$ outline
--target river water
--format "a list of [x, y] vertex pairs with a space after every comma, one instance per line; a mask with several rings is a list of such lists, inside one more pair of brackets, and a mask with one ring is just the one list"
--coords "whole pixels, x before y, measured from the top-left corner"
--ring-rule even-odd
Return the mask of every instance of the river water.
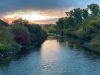
[[23, 54], [15, 56], [12, 58], [6, 59], [2, 61], [0, 61], [0, 75], [100, 75], [100, 54], [85, 50], [82, 49], [77, 47], [70, 42], [66, 40], [62, 39], [64, 38], [56, 39], [58, 38], [54, 38], [50, 39], [47, 39], [41, 46], [41, 47], [35, 49], [22, 55]]

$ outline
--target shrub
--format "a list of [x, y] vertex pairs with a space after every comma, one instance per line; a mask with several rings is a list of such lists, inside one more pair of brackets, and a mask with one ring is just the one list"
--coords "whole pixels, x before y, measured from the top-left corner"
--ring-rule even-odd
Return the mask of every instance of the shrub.
[[9, 31], [9, 30], [3, 27], [0, 27], [0, 52], [3, 52], [4, 53], [13, 51], [14, 49], [14, 45], [18, 47], [15, 48], [17, 50], [19, 50], [20, 46], [20, 45], [17, 44], [15, 40], [14, 42], [14, 37], [12, 33], [10, 32]]
[[22, 46], [26, 46], [30, 44], [31, 42], [30, 37], [30, 33], [28, 31], [27, 27], [26, 27], [23, 25], [13, 25], [11, 28], [12, 31], [15, 37], [14, 37], [17, 43], [21, 44]]
[[100, 34], [96, 35], [88, 44], [88, 48], [89, 47], [92, 49], [100, 51]]

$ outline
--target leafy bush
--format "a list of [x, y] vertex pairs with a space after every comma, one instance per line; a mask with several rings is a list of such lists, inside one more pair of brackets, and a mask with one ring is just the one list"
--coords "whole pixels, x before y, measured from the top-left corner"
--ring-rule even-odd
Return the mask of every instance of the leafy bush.
[[14, 49], [19, 50], [20, 47], [21, 46], [17, 44], [15, 40], [14, 42], [14, 37], [12, 33], [10, 32], [9, 31], [9, 30], [3, 27], [0, 27], [0, 52], [4, 52], [3, 53], [10, 51], [9, 52], [14, 50], [13, 45], [18, 46]]
[[15, 37], [13, 38], [15, 39], [17, 43], [22, 44], [20, 45], [25, 46], [30, 45], [31, 42], [30, 37], [30, 33], [28, 31], [27, 27], [26, 27], [23, 25], [13, 25], [11, 28], [12, 31]]
[[92, 49], [100, 51], [100, 34], [99, 34], [95, 36], [87, 45], [90, 49]]

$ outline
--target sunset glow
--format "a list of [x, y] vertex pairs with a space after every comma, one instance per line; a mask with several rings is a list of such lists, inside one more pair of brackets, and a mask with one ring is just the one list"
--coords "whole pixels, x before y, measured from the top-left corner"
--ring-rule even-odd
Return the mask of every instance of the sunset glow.
[[12, 14], [13, 13], [8, 13], [3, 17], [8, 18], [19, 18], [20, 17], [27, 20], [34, 21], [46, 20], [51, 18], [55, 18], [53, 17], [47, 16], [40, 14], [42, 13], [31, 11], [27, 12], [23, 11], [19, 12], [15, 12]]
[[[72, 0], [53, 0], [55, 1], [49, 0], [42, 0], [44, 1], [38, 0], [1, 0], [0, 3], [0, 18], [9, 23], [10, 23], [14, 20], [18, 19], [20, 17], [24, 19], [28, 20], [34, 23], [45, 24], [51, 24], [51, 23], [55, 24], [58, 19], [62, 17], [66, 17], [67, 15], [66, 16], [65, 12], [68, 12], [74, 8], [80, 7], [81, 8], [86, 8], [87, 4], [88, 6], [89, 4], [94, 2], [94, 0], [83, 0], [76, 2], [78, 1]], [[100, 1], [98, 0], [96, 0], [95, 3], [99, 3], [100, 5]]]

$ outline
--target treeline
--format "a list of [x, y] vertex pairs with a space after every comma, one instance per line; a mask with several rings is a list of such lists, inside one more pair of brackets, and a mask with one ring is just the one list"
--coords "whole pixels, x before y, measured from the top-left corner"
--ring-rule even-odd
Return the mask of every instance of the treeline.
[[55, 24], [47, 24], [43, 26], [43, 30], [47, 32], [48, 33], [56, 33], [57, 31], [57, 25]]
[[[70, 11], [70, 16], [68, 17], [69, 16], [62, 18], [60, 18], [56, 23], [56, 27], [54, 27], [50, 25], [50, 28], [53, 28], [51, 29], [48, 28], [49, 33], [50, 32], [54, 32], [57, 34], [63, 35], [67, 35], [67, 36], [75, 38], [79, 40], [80, 40], [81, 44], [85, 47], [91, 50], [100, 51], [100, 9], [99, 5], [95, 4], [90, 4], [92, 5], [88, 5], [86, 9], [77, 8]], [[56, 29], [56, 32], [55, 31]]]
[[41, 45], [41, 44], [47, 37], [47, 36], [46, 32], [42, 30], [42, 29], [39, 25], [35, 24], [31, 24], [26, 20], [24, 20], [20, 18], [21, 19], [16, 20], [10, 25], [9, 25], [5, 22], [1, 20], [0, 21], [0, 56], [6, 56], [6, 55], [19, 52], [23, 50], [23, 51], [26, 50], [32, 49], [37, 46]]

